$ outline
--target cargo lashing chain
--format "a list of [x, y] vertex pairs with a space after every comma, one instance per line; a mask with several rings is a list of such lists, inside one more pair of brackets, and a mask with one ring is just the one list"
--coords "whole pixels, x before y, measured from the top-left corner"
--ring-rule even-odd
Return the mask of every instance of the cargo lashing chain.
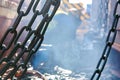
[[[42, 43], [44, 38], [44, 35], [48, 26], [49, 23], [52, 19], [60, 4], [60, 0], [46, 0], [46, 1], [42, 9], [41, 10], [37, 10], [37, 7], [40, 1], [41, 0], [36, 0], [36, 3], [35, 0], [31, 0], [31, 2], [29, 4], [28, 8], [26, 9], [26, 13], [25, 11], [21, 11], [21, 9], [25, 0], [21, 0], [17, 9], [18, 16], [17, 17], [12, 27], [8, 29], [3, 37], [0, 42], [0, 48], [2, 52], [0, 54], [0, 66], [2, 63], [6, 63], [2, 69], [0, 71], [0, 76], [2, 77], [9, 68], [12, 68], [11, 72], [9, 72], [7, 76], [4, 78], [2, 79], [6, 80], [10, 78], [11, 80], [17, 72], [17, 71], [22, 70], [21, 77], [20, 75], [19, 79], [24, 75], [27, 70], [27, 64], [33, 54], [38, 50]], [[18, 30], [16, 30], [21, 20], [24, 16], [28, 15], [28, 14], [30, 11], [32, 7], [33, 5], [33, 10], [34, 14], [31, 19], [27, 26], [23, 26], [19, 32], [16, 31]], [[32, 26], [35, 21], [35, 19], [40, 15], [42, 15], [43, 19], [39, 22], [39, 24], [35, 30], [32, 30]], [[7, 57], [2, 58], [3, 54], [10, 48], [13, 43], [14, 47], [11, 51]], [[20, 38], [24, 31], [28, 32], [27, 35], [23, 41], [24, 42], [18, 42], [19, 38]], [[4, 42], [9, 34], [12, 34], [13, 36], [7, 46], [6, 44], [5, 46]], [[24, 54], [28, 54], [27, 58], [23, 61], [25, 62], [19, 63], [19, 62], [21, 58]], [[14, 59], [12, 59], [16, 53], [18, 49], [22, 49], [19, 52], [18, 56]], [[51, 13], [49, 15], [50, 9], [51, 11], [51, 6], [53, 6]], [[31, 40], [29, 44], [27, 44], [29, 40]], [[35, 5], [34, 3], [35, 1]]]
[[[14, 23], [12, 28], [8, 29], [3, 37], [0, 42], [0, 46], [2, 51], [0, 55], [0, 57], [9, 49], [13, 42], [15, 46], [14, 46], [13, 50], [10, 53], [7, 58], [3, 58], [0, 60], [0, 64], [2, 64], [2, 62], [6, 62], [7, 63], [2, 69], [0, 72], [0, 76], [2, 76], [6, 71], [9, 67], [13, 67], [14, 68], [11, 72], [5, 79], [11, 78], [15, 75], [16, 71], [18, 71], [20, 67], [24, 68], [23, 73], [21, 76], [26, 72], [27, 68], [27, 66], [26, 66], [30, 58], [38, 49], [41, 45], [42, 42], [44, 38], [44, 34], [46, 30], [48, 25], [55, 13], [58, 7], [60, 2], [56, 0], [48, 0], [49, 2], [46, 1], [45, 5], [42, 9], [41, 11], [35, 10], [37, 5], [40, 0], [37, 0], [33, 8], [34, 15], [30, 21], [30, 23], [26, 26], [23, 27], [17, 35], [17, 33], [16, 29], [23, 16], [26, 16], [29, 12], [34, 2], [34, 0], [31, 0], [31, 2], [27, 9], [25, 13], [22, 11], [20, 11], [22, 5], [24, 1], [25, 0], [21, 0], [20, 4], [17, 11], [18, 12], [18, 16], [15, 22]], [[99, 61], [95, 71], [92, 76], [91, 79], [92, 80], [96, 77], [96, 79], [94, 80], [99, 80], [99, 79], [104, 68], [107, 61], [107, 59], [109, 55], [112, 45], [114, 42], [117, 32], [116, 30], [118, 21], [120, 16], [120, 15], [116, 14], [117, 9], [118, 5], [119, 3], [120, 5], [120, 0], [116, 3], [116, 5], [114, 13], [114, 18], [115, 18], [111, 29], [110, 30], [106, 41], [106, 45], [103, 52], [102, 56]], [[36, 30], [32, 30], [31, 27], [33, 23], [38, 15], [43, 15], [43, 19], [40, 23], [40, 24]], [[17, 41], [25, 29], [28, 33], [23, 43]], [[29, 54], [24, 63], [17, 65], [16, 65], [18, 61], [25, 53], [27, 53]], [[13, 34], [13, 37], [10, 41], [7, 47], [4, 44], [4, 42], [8, 34]], [[15, 55], [16, 51], [20, 48], [21, 48], [20, 54], [18, 56], [15, 60], [11, 60], [11, 58]], [[51, 4], [55, 6], [54, 10], [53, 8], [53, 14], [52, 12], [50, 16], [48, 13]], [[31, 35], [34, 35], [32, 39], [30, 44], [27, 47], [26, 45], [28, 40], [30, 39]], [[110, 39], [112, 35], [113, 35], [112, 41], [111, 39]]]
[[106, 44], [101, 57], [97, 65], [96, 69], [93, 74], [90, 80], [99, 80], [100, 77], [102, 72], [103, 71], [108, 59], [111, 49], [116, 37], [117, 31], [117, 27], [120, 16], [120, 14], [117, 13], [118, 7], [120, 4], [120, 0], [118, 0], [115, 6], [113, 16], [114, 16], [114, 20], [111, 28], [108, 33], [107, 39], [106, 40]]
[[[1, 58], [5, 51], [8, 50], [11, 46], [13, 42], [17, 35], [17, 33], [16, 29], [18, 26], [22, 18], [23, 17], [27, 15], [29, 13], [34, 2], [34, 0], [31, 0], [31, 1], [27, 9], [25, 10], [27, 11], [21, 11], [21, 8], [24, 2], [24, 0], [21, 0], [19, 5], [17, 9], [18, 16], [17, 17], [12, 27], [9, 28], [5, 33], [0, 42], [0, 46], [2, 50], [1, 55], [0, 53], [0, 58]], [[7, 46], [3, 44], [6, 39], [6, 37], [9, 35], [7, 34], [12, 34], [13, 36], [10, 41], [8, 45]]]

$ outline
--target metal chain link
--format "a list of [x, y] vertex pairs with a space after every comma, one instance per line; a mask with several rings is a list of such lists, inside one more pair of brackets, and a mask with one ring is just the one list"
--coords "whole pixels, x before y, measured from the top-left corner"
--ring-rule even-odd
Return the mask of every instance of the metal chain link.
[[[30, 4], [29, 4], [27, 9], [25, 10], [27, 11], [21, 11], [22, 6], [25, 0], [21, 0], [17, 10], [18, 16], [15, 21], [12, 27], [8, 29], [3, 37], [0, 42], [0, 47], [2, 51], [0, 54], [0, 65], [4, 64], [4, 65], [0, 71], [0, 76], [2, 77], [7, 71], [7, 70], [11, 69], [11, 70], [6, 77], [2, 78], [3, 80], [12, 79], [18, 71], [20, 71], [22, 72], [18, 79], [22, 79], [20, 78], [26, 73], [28, 65], [27, 67], [27, 65], [32, 55], [38, 50], [42, 43], [44, 39], [44, 35], [50, 22], [55, 14], [60, 4], [60, 0], [46, 0], [46, 1], [42, 9], [41, 10], [37, 10], [37, 7], [40, 1], [41, 0], [36, 0], [36, 3], [35, 0], [31, 0]], [[24, 16], [27, 16], [30, 11], [32, 7], [33, 6], [33, 12], [34, 14], [29, 22], [27, 26], [23, 26], [19, 32], [17, 32], [16, 28], [17, 28], [21, 20]], [[32, 26], [35, 21], [35, 19], [40, 15], [42, 15], [43, 19], [39, 22], [39, 24], [35, 30], [32, 30]], [[10, 48], [13, 43], [14, 47], [7, 57], [3, 58], [2, 57], [2, 56], [5, 52], [6, 51]], [[13, 36], [7, 46], [6, 44], [5, 46], [4, 42], [9, 34], [12, 34]], [[23, 42], [20, 42], [19, 39], [25, 30], [27, 34], [28, 35], [24, 38]], [[26, 53], [27, 55], [27, 56], [25, 60], [21, 63], [20, 61], [21, 59]], [[17, 57], [13, 58], [17, 52], [19, 49], [19, 53]], [[35, 4], [33, 3], [35, 2]], [[32, 5], [34, 4], [34, 6]], [[51, 8], [52, 6], [52, 10]]]
[[[15, 37], [16, 39], [17, 34], [17, 30], [16, 29], [18, 26], [23, 16], [25, 16], [30, 12], [31, 8], [34, 3], [34, 0], [31, 0], [31, 1], [26, 10], [27, 11], [21, 11], [22, 6], [25, 0], [21, 0], [19, 5], [17, 9], [18, 16], [17, 17], [13, 25], [11, 25], [13, 26], [9, 28], [5, 33], [0, 42], [0, 48], [2, 49], [2, 53], [0, 54], [0, 58], [1, 58], [5, 51], [9, 49], [14, 41]], [[11, 39], [10, 37], [9, 43], [6, 45], [5, 46], [4, 42], [9, 34], [13, 35]]]
[[114, 10], [114, 14], [112, 15], [114, 15], [114, 19], [111, 29], [109, 31], [106, 41], [106, 45], [104, 49], [101, 57], [97, 65], [96, 69], [93, 74], [90, 80], [99, 80], [99, 79], [106, 64], [110, 53], [111, 49], [116, 37], [117, 32], [117, 28], [116, 30], [117, 26], [120, 16], [120, 14], [117, 13], [117, 10], [120, 3], [120, 0], [118, 0], [115, 6]]
[[[0, 55], [1, 58], [2, 56], [5, 52], [6, 51], [11, 47], [12, 43], [14, 43], [14, 47], [10, 53], [6, 58], [2, 58], [0, 61], [0, 64], [5, 63], [6, 63], [0, 72], [0, 76], [4, 75], [4, 74], [8, 69], [12, 67], [14, 69], [3, 79], [5, 80], [9, 78], [11, 78], [12, 79], [15, 74], [22, 68], [22, 72], [20, 78], [19, 76], [19, 80], [24, 74], [27, 70], [27, 64], [32, 55], [38, 50], [42, 43], [44, 38], [44, 35], [48, 26], [49, 22], [50, 22], [59, 6], [60, 2], [59, 0], [47, 0], [45, 4], [42, 9], [43, 10], [38, 10], [36, 9], [40, 0], [37, 0], [34, 6], [33, 5], [34, 4], [34, 0], [31, 0], [31, 1], [26, 11], [21, 11], [21, 8], [24, 2], [24, 0], [21, 0], [20, 4], [19, 5], [17, 10], [18, 16], [15, 21], [12, 27], [8, 29], [3, 37], [0, 42], [0, 46], [2, 51]], [[107, 61], [112, 45], [114, 42], [117, 32], [116, 30], [118, 22], [120, 15], [116, 14], [117, 12], [117, 8], [120, 3], [120, 0], [116, 3], [114, 14], [114, 21], [112, 27], [109, 32], [108, 35], [106, 42], [106, 46], [105, 47], [102, 55], [97, 65], [96, 69], [91, 78], [91, 80], [93, 80], [96, 76], [96, 80], [98, 80], [99, 79]], [[16, 29], [17, 28], [22, 18], [28, 14], [32, 7], [33, 6], [33, 9], [34, 14], [30, 21], [28, 25], [23, 27], [18, 33]], [[43, 17], [43, 18], [38, 26], [36, 30], [32, 30], [32, 25], [37, 17], [37, 16], [42, 15]], [[24, 31], [28, 32], [27, 36], [26, 37], [22, 43], [20, 42], [18, 42], [18, 40], [23, 33]], [[6, 39], [8, 35], [8, 34], [12, 34], [13, 36], [10, 41], [8, 45], [5, 45], [4, 42]], [[24, 54], [28, 54], [28, 56], [24, 62], [20, 64], [18, 64], [19, 61]], [[12, 59], [15, 54], [19, 48], [20, 49], [21, 49], [18, 56], [14, 59]], [[54, 8], [51, 14], [48, 14], [51, 6], [52, 4], [54, 7]], [[27, 44], [29, 40], [31, 40], [29, 44]], [[112, 35], [112, 39], [111, 37]]]

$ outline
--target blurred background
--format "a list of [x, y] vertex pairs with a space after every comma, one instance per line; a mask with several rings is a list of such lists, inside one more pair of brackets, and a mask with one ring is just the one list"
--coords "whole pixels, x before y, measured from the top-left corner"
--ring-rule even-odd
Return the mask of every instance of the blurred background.
[[[96, 67], [97, 64], [103, 51], [103, 49], [105, 45], [105, 41], [107, 36], [107, 34], [112, 24], [113, 18], [113, 13], [114, 7], [113, 7], [117, 1], [118, 0], [61, 0], [61, 3], [59, 8], [53, 19], [49, 25], [49, 26], [45, 35], [45, 38], [43, 43], [39, 50], [38, 50], [36, 54], [33, 55], [30, 62], [34, 69], [39, 71], [44, 74], [48, 76], [57, 74], [61, 76], [66, 77], [65, 75], [69, 75], [69, 77], [75, 77], [79, 80], [88, 80], [91, 76]], [[102, 75], [101, 80], [116, 80], [120, 79], [120, 67], [119, 63], [120, 57], [120, 43], [119, 38], [120, 40], [119, 29], [119, 25], [118, 27], [118, 32], [116, 40], [114, 44], [108, 61], [104, 71]], [[9, 26], [13, 24], [15, 17], [16, 19], [17, 12], [16, 14], [16, 9], [19, 3], [19, 0], [0, 0], [0, 25], [1, 29], [0, 34], [0, 38], [3, 36], [4, 32]], [[23, 18], [23, 22], [20, 23], [19, 26], [26, 25], [29, 21], [29, 19], [33, 14], [32, 10], [31, 12], [27, 17]], [[38, 25], [39, 20], [39, 17], [34, 24], [33, 27], [34, 29], [37, 23]], [[23, 8], [25, 8], [27, 4], [30, 0], [25, 0], [26, 2]], [[69, 74], [74, 74], [70, 76]], [[62, 73], [62, 72], [66, 72], [67, 73]], [[42, 0], [40, 4], [41, 6]], [[76, 75], [79, 74], [78, 76]]]

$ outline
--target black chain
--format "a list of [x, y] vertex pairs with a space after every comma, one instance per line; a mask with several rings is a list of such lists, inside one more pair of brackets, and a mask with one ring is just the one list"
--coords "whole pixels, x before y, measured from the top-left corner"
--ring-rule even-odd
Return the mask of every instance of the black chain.
[[[22, 72], [20, 77], [17, 79], [21, 79], [22, 76], [26, 73], [28, 65], [27, 65], [32, 55], [38, 50], [42, 43], [44, 39], [44, 35], [46, 31], [50, 21], [51, 21], [57, 10], [60, 4], [60, 0], [46, 0], [46, 1], [42, 9], [41, 10], [37, 10], [37, 7], [40, 1], [41, 0], [36, 0], [36, 3], [35, 0], [31, 0], [26, 11], [21, 11], [22, 6], [25, 0], [21, 0], [19, 5], [17, 9], [18, 16], [15, 21], [13, 25], [13, 26], [8, 29], [3, 37], [0, 42], [0, 47], [2, 52], [0, 54], [0, 65], [4, 64], [4, 66], [0, 71], [0, 76], [2, 77], [7, 71], [7, 70], [11, 69], [11, 70], [6, 77], [2, 78], [5, 80], [10, 79], [8, 78], [12, 79], [19, 70]], [[16, 30], [22, 18], [27, 15], [30, 11], [33, 6], [33, 11], [34, 13], [27, 26], [23, 26], [18, 33], [17, 30]], [[40, 20], [39, 25], [35, 28], [37, 29], [32, 29], [32, 26], [35, 21], [35, 19], [40, 15], [42, 15], [42, 20]], [[7, 57], [2, 58], [3, 54], [12, 46], [10, 45], [14, 45], [13, 49], [11, 51]], [[9, 34], [12, 34], [13, 36], [7, 46], [4, 42]], [[20, 42], [19, 39], [23, 33], [25, 31], [27, 34], [24, 39], [23, 42]], [[21, 63], [20, 61], [21, 59], [26, 53], [27, 55], [27, 56], [25, 60]], [[17, 52], [18, 54], [19, 55], [14, 58], [14, 57]], [[35, 1], [35, 5], [34, 3]]]
[[[30, 4], [29, 4], [27, 9], [25, 10], [27, 11], [21, 11], [22, 6], [25, 0], [21, 0], [19, 5], [17, 9], [18, 16], [17, 17], [12, 27], [9, 28], [5, 33], [0, 42], [0, 46], [2, 50], [2, 54], [1, 52], [0, 57], [1, 58], [5, 51], [9, 49], [14, 41], [15, 37], [16, 39], [17, 34], [17, 30], [16, 29], [18, 26], [23, 16], [25, 16], [30, 12], [31, 8], [34, 3], [34, 0], [31, 0]], [[4, 42], [9, 34], [13, 35], [14, 36], [10, 39], [12, 40], [9, 40], [9, 42], [7, 46], [4, 44]]]
[[107, 62], [111, 49], [116, 37], [117, 32], [117, 28], [116, 30], [120, 16], [120, 14], [117, 13], [117, 10], [120, 3], [120, 0], [118, 0], [115, 6], [114, 12], [113, 16], [114, 14], [114, 19], [111, 29], [109, 31], [106, 41], [106, 45], [103, 51], [103, 53], [97, 65], [96, 69], [93, 74], [90, 80], [99, 80], [99, 79], [104, 68]]

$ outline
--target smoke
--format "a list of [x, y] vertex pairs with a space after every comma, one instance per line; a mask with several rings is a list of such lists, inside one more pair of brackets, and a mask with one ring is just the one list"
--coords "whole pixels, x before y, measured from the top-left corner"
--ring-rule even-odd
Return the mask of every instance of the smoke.
[[[99, 60], [103, 50], [104, 46], [104, 42], [101, 37], [101, 35], [99, 32], [100, 27], [96, 27], [99, 26], [101, 25], [97, 23], [93, 24], [94, 19], [89, 19], [83, 20], [83, 21], [78, 18], [74, 17], [71, 13], [67, 14], [61, 13], [55, 15], [47, 30], [43, 44], [51, 45], [53, 46], [41, 46], [41, 50], [40, 50], [34, 55], [33, 60], [33, 64], [35, 68], [40, 70], [40, 72], [51, 72], [53, 71], [55, 66], [59, 66], [63, 68], [71, 70], [74, 72], [82, 72], [91, 73], [94, 71], [97, 64]], [[42, 66], [41, 63], [44, 63]], [[95, 27], [95, 24], [96, 25], [98, 26]]]
[[[56, 65], [66, 69], [73, 70], [71, 71], [78, 72], [92, 71], [94, 70], [100, 56], [101, 49], [99, 41], [95, 41], [96, 33], [93, 33], [95, 32], [90, 30], [91, 28], [89, 19], [88, 21], [86, 21], [82, 22], [82, 21], [76, 18], [69, 14], [70, 15], [62, 14], [57, 14], [53, 19], [53, 20], [50, 25], [46, 34], [45, 33], [45, 37], [44, 44], [50, 44], [53, 46], [42, 46], [41, 49], [44, 48], [46, 48], [46, 50], [38, 51], [36, 55], [34, 56], [34, 60], [33, 64], [38, 70], [38, 65], [40, 69], [40, 70], [44, 72], [52, 72], [49, 70], [52, 70]], [[40, 64], [43, 63], [44, 61], [44, 65], [43, 68], [40, 68]], [[86, 32], [81, 32], [84, 31], [85, 31], [86, 29]], [[82, 38], [84, 39], [81, 39]], [[44, 70], [46, 71], [43, 71]]]

